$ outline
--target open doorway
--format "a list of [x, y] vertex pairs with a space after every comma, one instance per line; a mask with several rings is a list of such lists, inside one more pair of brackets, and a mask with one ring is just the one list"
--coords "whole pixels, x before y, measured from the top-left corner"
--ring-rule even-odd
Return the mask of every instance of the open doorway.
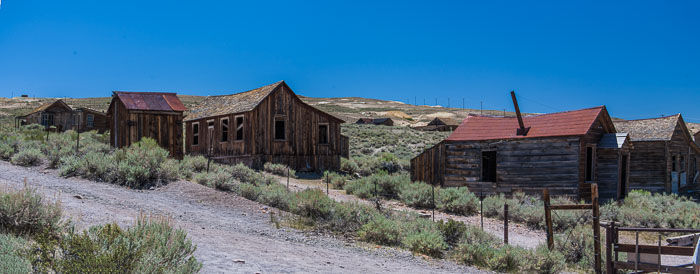
[[487, 182], [496, 182], [497, 178], [497, 166], [496, 155], [497, 155], [496, 151], [482, 151], [482, 181]]

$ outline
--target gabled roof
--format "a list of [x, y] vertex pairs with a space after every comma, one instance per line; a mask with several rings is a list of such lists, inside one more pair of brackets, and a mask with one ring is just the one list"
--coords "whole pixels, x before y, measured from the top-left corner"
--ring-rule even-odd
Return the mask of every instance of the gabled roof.
[[254, 109], [258, 104], [280, 85], [284, 83], [284, 81], [280, 81], [275, 83], [244, 92], [228, 95], [210, 96], [190, 110], [185, 120], [187, 121], [200, 119], [203, 118], [250, 111]]
[[19, 117], [24, 117], [38, 112], [42, 112], [54, 106], [60, 106], [64, 107], [70, 111], [74, 110], [67, 104], [62, 100], [58, 99], [60, 100], [53, 101], [55, 102], [46, 103], [36, 108], [29, 113]]
[[175, 93], [149, 92], [134, 92], [114, 91], [113, 93], [115, 97], [119, 98], [120, 100], [128, 110], [157, 111], [170, 111], [181, 112], [187, 109], [179, 99]]
[[622, 148], [625, 142], [629, 140], [629, 134], [627, 133], [609, 133], [603, 135], [598, 143], [598, 148], [607, 148], [618, 149]]
[[440, 125], [457, 126], [460, 124], [459, 121], [452, 118], [448, 118], [436, 117], [427, 124], [430, 125]]
[[614, 121], [614, 124], [618, 132], [626, 132], [630, 134], [632, 141], [662, 141], [671, 140], [680, 117], [680, 113], [675, 115], [657, 118], [634, 120], [618, 121]]
[[592, 108], [563, 112], [530, 116], [523, 117], [525, 127], [530, 127], [529, 133], [525, 136], [515, 134], [519, 126], [517, 117], [495, 117], [471, 115], [464, 119], [460, 126], [446, 139], [449, 141], [466, 141], [487, 140], [518, 139], [544, 137], [569, 136], [579, 136], [587, 134], [594, 123], [601, 113], [607, 114], [605, 106], [601, 106]]

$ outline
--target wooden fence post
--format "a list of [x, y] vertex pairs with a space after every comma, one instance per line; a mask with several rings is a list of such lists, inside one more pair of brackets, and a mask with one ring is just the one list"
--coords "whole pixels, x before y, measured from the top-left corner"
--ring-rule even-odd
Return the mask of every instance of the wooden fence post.
[[288, 165], [287, 176], [287, 186], [286, 186], [288, 191], [289, 191], [289, 187], [290, 173], [290, 169]]
[[593, 213], [593, 222], [594, 244], [594, 251], [595, 269], [596, 273], [602, 273], [601, 256], [600, 233], [599, 204], [598, 185], [594, 183], [595, 184], [591, 184], [592, 201]]
[[508, 205], [507, 203], [504, 203], [504, 244], [508, 244]]
[[543, 192], [543, 196], [545, 211], [545, 216], [547, 240], [547, 245], [549, 249], [549, 250], [553, 250], [554, 246], [553, 233], [553, 227], [551, 215], [550, 201], [550, 197], [548, 189], [544, 189]]
[[613, 237], [613, 232], [615, 224], [615, 223], [611, 221], [606, 228], [606, 273], [614, 273], [615, 271], [614, 267], [614, 263], [612, 259]]
[[483, 199], [484, 201], [483, 190], [480, 197], [480, 218], [481, 228], [482, 232], [484, 229], [483, 214], [484, 216], [483, 209]]
[[432, 186], [432, 217], [433, 223], [435, 220], [435, 200], [434, 183]]
[[326, 179], [327, 191], [327, 195], [329, 195], [329, 176], [328, 172], [323, 172], [326, 173]]

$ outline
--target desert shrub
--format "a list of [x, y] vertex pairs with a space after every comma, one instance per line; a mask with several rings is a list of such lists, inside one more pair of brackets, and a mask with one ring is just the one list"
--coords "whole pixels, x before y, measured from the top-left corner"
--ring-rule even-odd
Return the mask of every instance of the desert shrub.
[[400, 237], [401, 235], [399, 225], [395, 221], [383, 216], [378, 216], [367, 223], [359, 230], [358, 235], [363, 241], [384, 245], [397, 245], [400, 241]]
[[114, 180], [113, 175], [115, 167], [115, 162], [113, 156], [110, 154], [105, 154], [101, 152], [97, 152], [89, 151], [79, 160], [80, 170], [81, 171], [80, 175], [88, 179], [92, 180], [110, 182]]
[[652, 194], [646, 191], [639, 190], [635, 190], [630, 192], [626, 198], [619, 205], [615, 203], [608, 203], [601, 208], [601, 218], [612, 220], [620, 223], [624, 226], [647, 227], [686, 228], [700, 228], [700, 204], [686, 198], [672, 194]]
[[42, 162], [43, 155], [39, 149], [33, 148], [21, 149], [18, 153], [17, 153], [12, 156], [11, 161], [13, 164], [23, 166], [36, 166], [41, 164]]
[[324, 179], [326, 176], [328, 181], [329, 180], [334, 189], [343, 189], [345, 185], [348, 180], [346, 176], [336, 173], [337, 172], [326, 171], [324, 175]]
[[564, 256], [560, 252], [556, 251], [550, 251], [546, 245], [539, 245], [531, 254], [527, 260], [526, 264], [525, 269], [529, 272], [545, 274], [552, 274], [559, 273], [565, 270], [566, 266], [566, 262]]
[[248, 183], [258, 185], [267, 185], [273, 183], [277, 183], [276, 179], [271, 177], [267, 177], [260, 173], [248, 167], [241, 163], [240, 163], [232, 167], [227, 167], [226, 170], [227, 173], [231, 174], [232, 178], [240, 182], [244, 183]]
[[288, 172], [290, 177], [295, 177], [296, 175], [296, 171], [292, 169], [287, 167], [286, 165], [267, 162], [266, 164], [265, 162], [263, 169], [267, 172], [277, 175], [282, 176], [287, 176]]
[[377, 196], [380, 190], [374, 184], [370, 184], [366, 178], [362, 178], [364, 179], [353, 180], [345, 184], [344, 188], [348, 194], [352, 194], [361, 198], [368, 198], [375, 197], [375, 193]]
[[462, 222], [449, 219], [447, 222], [441, 221], [438, 222], [438, 227], [442, 235], [444, 240], [448, 245], [452, 247], [457, 245], [467, 233], [467, 225]]
[[253, 184], [241, 183], [242, 184], [237, 184], [234, 190], [237, 194], [245, 198], [253, 201], [257, 201], [262, 191], [261, 188]]
[[364, 156], [358, 157], [353, 157], [351, 161], [357, 165], [356, 172], [363, 176], [369, 176], [376, 172], [377, 172], [381, 169], [378, 157]]
[[181, 162], [181, 173], [182, 177], [186, 179], [193, 178], [193, 175], [205, 171], [207, 166], [207, 159], [200, 155], [196, 156], [186, 155]]
[[500, 272], [516, 272], [526, 265], [525, 261], [528, 255], [527, 250], [521, 248], [508, 245], [504, 245], [495, 251], [490, 259], [489, 258], [488, 264], [490, 269]]
[[448, 247], [439, 231], [429, 230], [425, 230], [423, 231], [418, 231], [409, 233], [403, 238], [402, 243], [408, 249], [415, 253], [419, 253], [433, 257], [440, 258], [443, 256], [443, 251]]
[[480, 267], [487, 267], [490, 259], [495, 251], [491, 245], [483, 243], [479, 243], [463, 242], [452, 252], [453, 259], [461, 263], [466, 265], [470, 265]]
[[11, 144], [0, 141], [0, 159], [5, 160], [9, 160], [13, 156], [15, 152], [15, 148]]
[[357, 163], [354, 160], [345, 158], [341, 158], [340, 171], [345, 172], [343, 173], [349, 174], [353, 176], [359, 171], [359, 167]]
[[76, 154], [75, 153], [75, 145], [74, 138], [70, 137], [76, 133], [73, 131], [68, 131], [64, 133], [57, 134], [47, 142], [45, 142], [41, 149], [43, 153], [46, 157], [49, 168], [56, 168], [59, 163], [61, 158]]
[[263, 187], [259, 196], [258, 201], [269, 206], [277, 208], [286, 211], [290, 209], [290, 205], [293, 203], [294, 195], [288, 192], [285, 187], [280, 184], [271, 184]]
[[117, 163], [113, 180], [116, 183], [133, 188], [143, 188], [156, 182], [160, 179], [158, 175], [158, 170], [161, 164], [167, 159], [169, 152], [163, 148], [159, 147], [155, 140], [148, 138], [143, 139], [127, 148], [118, 150], [115, 154], [115, 159]]
[[172, 159], [168, 159], [162, 163], [158, 169], [158, 176], [162, 182], [169, 182], [176, 181], [180, 176], [180, 169], [181, 167], [177, 160]]
[[98, 272], [103, 273], [197, 273], [201, 267], [200, 263], [192, 256], [196, 248], [187, 237], [184, 231], [174, 229], [168, 220], [160, 219], [151, 219], [140, 217], [136, 225], [125, 230], [114, 224], [95, 226], [81, 233], [70, 232], [55, 246], [61, 256], [53, 256], [53, 244], [40, 239], [38, 244], [42, 253], [41, 266], [45, 272], [72, 273]]
[[398, 158], [394, 155], [390, 153], [383, 153], [379, 159], [379, 165], [381, 169], [388, 172], [389, 173], [393, 173], [397, 172], [402, 169], [402, 167]]
[[355, 195], [361, 198], [365, 198], [374, 197], [375, 193], [374, 189], [376, 183], [378, 195], [388, 198], [398, 198], [399, 188], [400, 185], [411, 183], [410, 176], [406, 173], [394, 174], [390, 175], [385, 172], [380, 172], [371, 176], [351, 181], [350, 183], [346, 184], [345, 190], [350, 194]]
[[[581, 224], [576, 226], [560, 235], [555, 235], [554, 249], [564, 255], [565, 261], [578, 266], [583, 269], [592, 269], [594, 266], [594, 247], [593, 232], [590, 226]], [[604, 235], [601, 235], [601, 242], [605, 243]], [[600, 256], [603, 258], [606, 256], [602, 255]]]
[[60, 232], [64, 225], [61, 220], [62, 216], [62, 211], [58, 203], [45, 203], [40, 195], [32, 188], [25, 186], [24, 189], [16, 191], [9, 191], [5, 190], [0, 193], [0, 231], [7, 231], [16, 234], [21, 234], [34, 235], [40, 233], [47, 233], [51, 235], [56, 235]]
[[[515, 222], [524, 223], [529, 227], [535, 229], [544, 229], [544, 205], [540, 197], [526, 195], [521, 192], [515, 192], [511, 198], [506, 198], [503, 194], [490, 196], [484, 199], [484, 215], [488, 217], [495, 217], [502, 220], [504, 217], [503, 205], [508, 202], [509, 208], [509, 219]], [[589, 211], [558, 211], [552, 220], [555, 231], [563, 231], [573, 227], [578, 223], [590, 221], [592, 217]], [[574, 204], [575, 202], [565, 198], [557, 197], [552, 200], [552, 204]]]
[[371, 220], [377, 217], [379, 213], [376, 209], [356, 202], [351, 203], [337, 203], [332, 218], [328, 220], [328, 224], [332, 230], [342, 232], [357, 232], [362, 226], [366, 224]]
[[457, 188], [442, 188], [436, 195], [437, 208], [442, 211], [467, 216], [475, 215], [478, 211], [479, 205], [479, 199], [465, 187], [461, 187]]
[[331, 199], [318, 189], [306, 189], [296, 194], [295, 202], [292, 206], [292, 212], [303, 217], [309, 218], [313, 220], [323, 220], [330, 219], [331, 215], [333, 212], [336, 202]]
[[14, 235], [0, 233], [0, 269], [5, 273], [32, 273], [32, 265], [26, 254], [29, 248], [29, 243], [22, 238], [13, 236]]
[[[431, 185], [421, 182], [415, 182], [409, 183], [401, 184], [399, 188], [399, 197], [402, 202], [412, 207], [425, 208], [433, 208], [432, 192], [433, 190]], [[434, 191], [439, 192], [439, 188]]]
[[61, 159], [59, 166], [59, 175], [65, 177], [79, 176], [83, 174], [82, 167], [83, 163], [82, 163], [81, 159], [76, 156], [69, 156]]

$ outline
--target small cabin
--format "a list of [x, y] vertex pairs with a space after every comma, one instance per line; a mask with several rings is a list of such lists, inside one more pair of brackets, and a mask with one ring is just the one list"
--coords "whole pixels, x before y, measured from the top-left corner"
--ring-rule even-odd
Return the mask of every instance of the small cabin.
[[228, 95], [210, 96], [190, 111], [185, 120], [186, 126], [186, 138], [185, 145], [187, 154], [204, 155], [222, 163], [233, 164], [242, 163], [255, 168], [262, 168], [263, 164], [268, 162], [285, 164], [298, 171], [318, 171], [339, 169], [341, 156], [347, 156], [349, 145], [348, 138], [340, 134], [340, 126], [344, 121], [309, 105], [303, 102], [283, 80], [276, 83], [244, 92]]
[[110, 135], [110, 144], [117, 148], [127, 147], [145, 137], [152, 138], [163, 148], [169, 151], [171, 157], [178, 159], [183, 159], [183, 114], [186, 109], [175, 93], [145, 92], [132, 92], [114, 91], [108, 110], [108, 115]]
[[554, 195], [562, 195], [579, 198], [590, 198], [590, 183], [598, 183], [601, 199], [614, 199], [624, 197], [627, 192], [628, 178], [627, 174], [632, 146], [628, 135], [617, 133], [605, 106], [593, 108], [564, 112], [521, 117], [517, 110], [518, 117], [497, 117], [469, 115], [449, 137], [411, 160], [411, 176], [413, 181], [421, 181], [446, 187], [467, 186], [472, 192], [485, 194], [522, 192], [540, 195], [546, 188]]
[[698, 173], [700, 169], [697, 159], [700, 155], [700, 151], [680, 113], [670, 116], [648, 119], [615, 121], [614, 124], [617, 130], [628, 132], [635, 150], [632, 154], [630, 173], [630, 189], [643, 189], [651, 192], [666, 193], [685, 193], [698, 187]]
[[459, 121], [452, 118], [445, 118], [437, 117], [432, 120], [425, 126], [419, 129], [429, 131], [453, 131], [460, 125]]
[[31, 112], [23, 116], [16, 117], [16, 126], [31, 124], [39, 124], [47, 128], [52, 128], [59, 132], [67, 130], [74, 130], [82, 132], [95, 130], [101, 133], [105, 132], [107, 128], [107, 118], [106, 114], [98, 111], [83, 107], [77, 107], [73, 108], [67, 104], [62, 100], [58, 100], [51, 103], [44, 104]]
[[392, 126], [394, 125], [394, 121], [390, 118], [361, 118], [357, 120], [356, 124], [364, 124], [379, 125]]

